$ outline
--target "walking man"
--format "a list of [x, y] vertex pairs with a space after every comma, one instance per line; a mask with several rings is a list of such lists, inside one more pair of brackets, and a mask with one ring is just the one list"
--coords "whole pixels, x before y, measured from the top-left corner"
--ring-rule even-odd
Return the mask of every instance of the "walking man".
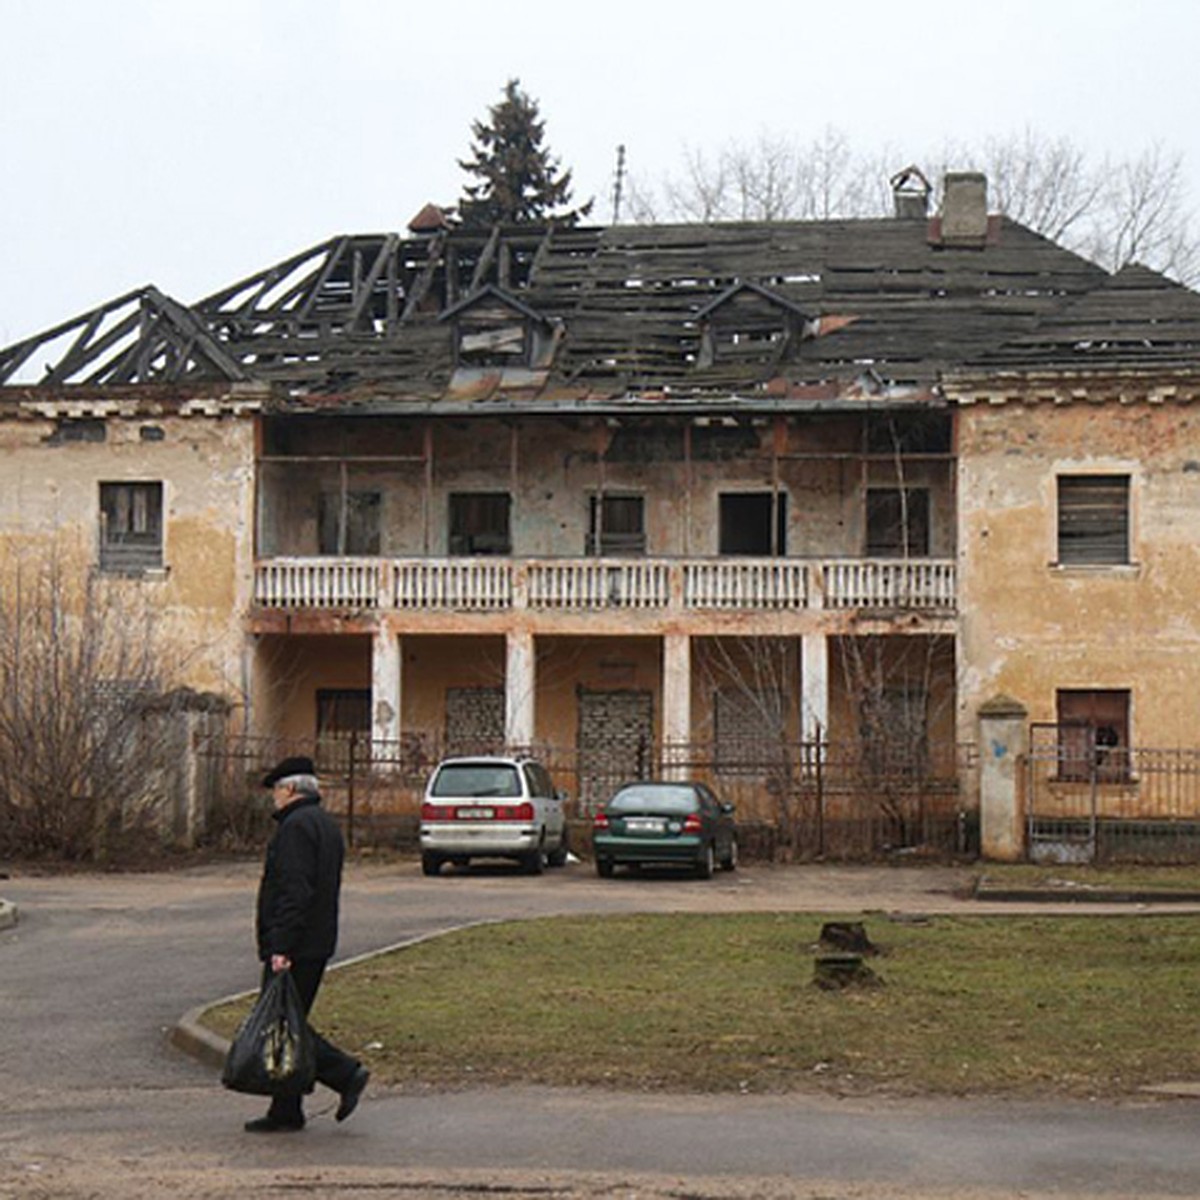
[[[306, 1014], [311, 1010], [328, 961], [335, 951], [344, 843], [337, 822], [322, 808], [314, 766], [310, 757], [287, 757], [263, 778], [262, 785], [271, 789], [276, 829], [267, 848], [257, 902], [257, 943], [265, 982], [273, 972], [290, 969]], [[362, 1064], [314, 1032], [317, 1080], [341, 1095], [335, 1119], [341, 1123], [354, 1112], [370, 1074]], [[266, 1115], [245, 1123], [247, 1132], [270, 1133], [302, 1130], [305, 1122], [301, 1096], [275, 1096]]]

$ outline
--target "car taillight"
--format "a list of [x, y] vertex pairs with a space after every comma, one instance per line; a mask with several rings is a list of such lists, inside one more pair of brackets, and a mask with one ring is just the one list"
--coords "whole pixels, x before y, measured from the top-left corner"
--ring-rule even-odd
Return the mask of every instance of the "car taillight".
[[516, 821], [528, 821], [534, 818], [533, 804], [527, 801], [517, 805], [499, 805], [494, 807], [493, 815], [495, 820]]
[[455, 811], [451, 806], [434, 804], [426, 802], [421, 805], [420, 816], [422, 821], [441, 821], [454, 819]]
[[602, 811], [598, 811], [593, 818], [593, 830], [607, 830], [609, 827], [609, 820], [607, 814]]
[[702, 829], [701, 816], [697, 813], [689, 813], [686, 817], [682, 829], [683, 834], [699, 834]]

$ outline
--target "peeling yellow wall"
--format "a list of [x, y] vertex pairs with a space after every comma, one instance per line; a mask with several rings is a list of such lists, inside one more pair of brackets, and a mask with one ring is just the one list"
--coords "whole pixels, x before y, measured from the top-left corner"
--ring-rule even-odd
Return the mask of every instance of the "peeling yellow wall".
[[[1200, 412], [1184, 404], [1104, 402], [972, 404], [961, 409], [959, 420], [960, 606], [961, 654], [959, 737], [975, 738], [978, 706], [1001, 692], [1027, 705], [1031, 721], [1055, 720], [1057, 688], [1131, 689], [1131, 741], [1146, 746], [1200, 745], [1200, 479]], [[1131, 565], [1057, 567], [1056, 475], [1068, 473], [1127, 473], [1130, 477]]]
[[165, 634], [182, 650], [184, 683], [199, 690], [220, 692], [237, 704], [243, 693], [242, 616], [250, 597], [252, 566], [254, 432], [252, 419], [241, 417], [180, 416], [173, 413], [105, 418], [103, 442], [55, 442], [55, 420], [8, 413], [0, 424], [0, 549], [11, 551], [37, 546], [37, 553], [48, 554], [53, 545], [66, 550], [81, 569], [94, 569], [99, 553], [99, 491], [101, 482], [164, 482], [164, 570], [130, 578], [111, 577], [112, 584], [160, 613]]

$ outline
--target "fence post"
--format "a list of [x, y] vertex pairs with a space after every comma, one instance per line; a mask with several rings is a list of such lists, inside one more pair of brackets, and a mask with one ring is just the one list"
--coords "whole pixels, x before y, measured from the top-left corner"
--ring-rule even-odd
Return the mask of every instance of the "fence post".
[[356, 767], [356, 754], [358, 738], [357, 730], [351, 729], [348, 752], [347, 812], [347, 833], [346, 838], [348, 847], [353, 849], [354, 845], [355, 787]]
[[1028, 752], [1028, 712], [1021, 702], [1000, 694], [981, 706], [979, 712], [981, 758], [979, 807], [982, 858], [1000, 861], [1016, 861], [1024, 856], [1025, 846], [1020, 794], [1020, 771]]

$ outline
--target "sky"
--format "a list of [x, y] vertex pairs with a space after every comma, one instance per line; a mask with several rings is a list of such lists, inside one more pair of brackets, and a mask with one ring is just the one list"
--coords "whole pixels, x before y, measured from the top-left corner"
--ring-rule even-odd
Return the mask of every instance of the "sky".
[[613, 0], [589, 5], [510, 0], [0, 0], [0, 346], [12, 344], [148, 283], [187, 304], [338, 233], [401, 231], [427, 201], [451, 205], [461, 196], [472, 121], [485, 117], [512, 76], [540, 104], [548, 146], [574, 174], [576, 202], [595, 196], [594, 221], [609, 221], [617, 145], [625, 145], [629, 174], [649, 183], [679, 171], [686, 148], [709, 153], [765, 135], [806, 143], [835, 128], [863, 153], [891, 150], [897, 170], [937, 146], [1023, 132], [1072, 138], [1093, 156], [1132, 156], [1156, 142], [1181, 155], [1200, 220], [1200, 3], [1190, 0], [992, 0], [984, 5], [942, 0]]

